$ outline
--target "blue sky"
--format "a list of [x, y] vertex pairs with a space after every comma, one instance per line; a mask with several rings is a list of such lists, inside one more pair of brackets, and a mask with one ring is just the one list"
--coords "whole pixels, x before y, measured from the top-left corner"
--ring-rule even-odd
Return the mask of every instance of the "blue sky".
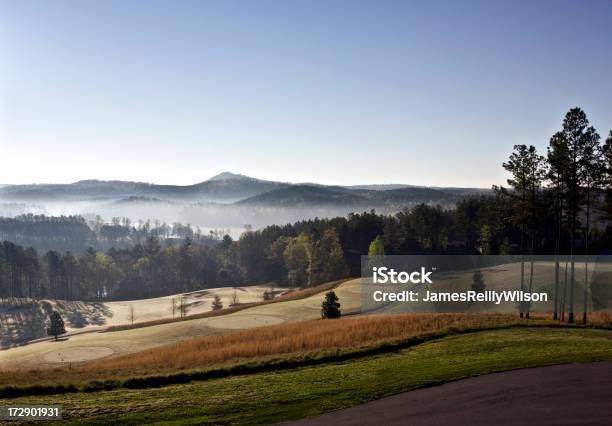
[[501, 165], [516, 143], [531, 143], [543, 150], [569, 108], [580, 105], [603, 136], [612, 126], [612, 1], [418, 1], [32, 1], [0, 0], [0, 183], [69, 182], [87, 178], [132, 180], [179, 184], [194, 183], [226, 170], [274, 180], [313, 181], [332, 184], [399, 183], [441, 186], [490, 186], [506, 181]]

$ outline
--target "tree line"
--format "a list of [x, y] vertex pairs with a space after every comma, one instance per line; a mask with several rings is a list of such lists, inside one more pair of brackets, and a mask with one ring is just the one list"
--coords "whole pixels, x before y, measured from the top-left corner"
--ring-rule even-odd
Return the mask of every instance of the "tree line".
[[109, 223], [104, 222], [100, 216], [96, 216], [89, 221], [79, 215], [52, 217], [44, 215], [24, 214], [13, 218], [5, 217], [0, 217], [0, 240], [7, 240], [23, 246], [36, 248], [38, 250], [58, 250], [63, 252], [82, 253], [91, 247], [97, 250], [107, 250], [111, 248], [126, 248], [144, 242], [149, 236], [155, 236], [169, 240], [182, 240], [188, 237], [201, 242], [210, 244], [223, 237], [224, 233], [213, 231], [204, 235], [198, 227], [193, 227], [189, 224], [142, 221], [132, 222], [128, 217], [113, 217]]
[[[595, 128], [591, 126], [584, 111], [579, 108], [573, 108], [565, 116], [560, 130], [551, 136], [545, 156], [539, 154], [534, 146], [516, 145], [508, 161], [502, 165], [513, 176], [507, 181], [513, 191], [507, 191], [503, 188], [495, 189], [511, 199], [514, 213], [512, 219], [520, 228], [520, 254], [555, 253], [554, 319], [559, 316], [560, 253], [569, 254], [569, 283], [568, 322], [574, 322], [574, 291], [577, 281], [574, 255], [579, 254], [587, 255], [604, 251], [611, 246], [608, 238], [602, 238], [602, 224], [605, 225], [605, 236], [609, 235], [609, 224], [612, 202], [612, 130], [603, 144]], [[554, 229], [554, 248], [547, 247], [542, 240], [543, 230], [538, 220], [543, 216]], [[523, 259], [521, 263], [521, 289], [532, 290], [534, 261], [531, 256], [527, 286], [525, 282]], [[587, 320], [588, 256], [584, 266], [584, 304], [582, 308], [584, 324]], [[521, 315], [529, 316], [529, 306], [522, 306]], [[564, 316], [565, 309], [564, 305], [560, 315]]]
[[[570, 255], [570, 294], [567, 308], [570, 322], [574, 320], [573, 294], [576, 280], [572, 255], [605, 253], [612, 245], [612, 131], [604, 143], [581, 110], [576, 108], [567, 112], [560, 131], [551, 136], [546, 155], [539, 154], [534, 146], [517, 145], [503, 167], [511, 174], [507, 187], [494, 187], [492, 192], [463, 200], [451, 209], [421, 204], [393, 215], [378, 214], [374, 211], [351, 214], [346, 217], [306, 220], [290, 224], [269, 226], [257, 231], [249, 230], [235, 241], [227, 235], [212, 245], [188, 234], [178, 243], [160, 232], [148, 232], [133, 240], [130, 245], [100, 250], [91, 247], [83, 254], [76, 255], [69, 251], [50, 250], [42, 252], [6, 241], [0, 246], [0, 298], [40, 297], [89, 300], [104, 300], [152, 297], [210, 287], [273, 283], [279, 286], [306, 287], [343, 277], [360, 275], [361, 254], [487, 254], [516, 255], [546, 254]], [[521, 288], [530, 291], [533, 283], [533, 263], [521, 262]], [[555, 316], [566, 311], [559, 306], [559, 260], [555, 269]], [[129, 228], [129, 224], [118, 222], [110, 225]], [[529, 306], [522, 306], [522, 314], [529, 315]]]

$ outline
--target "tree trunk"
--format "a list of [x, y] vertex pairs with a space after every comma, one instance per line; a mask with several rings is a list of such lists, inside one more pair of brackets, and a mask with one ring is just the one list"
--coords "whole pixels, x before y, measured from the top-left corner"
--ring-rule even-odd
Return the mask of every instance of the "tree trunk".
[[575, 277], [575, 263], [574, 256], [575, 244], [576, 222], [576, 218], [577, 214], [576, 209], [576, 185], [574, 182], [572, 185], [571, 207], [572, 211], [572, 219], [570, 241], [570, 260], [571, 264], [570, 281], [569, 309], [568, 318], [569, 323], [574, 323], [574, 299]]
[[[524, 236], [525, 226], [524, 219], [523, 219], [521, 235], [521, 271], [520, 284], [521, 294], [524, 290]], [[523, 310], [524, 306], [524, 302], [519, 302], [520, 318], [523, 318], [524, 315]]]
[[591, 184], [587, 183], [587, 192], [586, 215], [585, 242], [585, 274], [583, 286], [583, 324], [586, 325], [587, 321], [588, 297], [589, 293], [588, 289], [589, 285], [588, 280], [588, 245], [589, 241], [590, 211], [590, 185]]
[[568, 316], [568, 320], [569, 324], [574, 322], [573, 300], [574, 291], [575, 273], [575, 262], [573, 257], [574, 256], [570, 254], [571, 258], [571, 262], [570, 283], [569, 308]]
[[[531, 195], [531, 251], [530, 266], [529, 289], [529, 294], [532, 295], [533, 283], [534, 266], [535, 244], [535, 226], [536, 204], [537, 190], [536, 185], [535, 170], [532, 170]], [[527, 304], [527, 310], [526, 317], [529, 318], [530, 316], [531, 300]]]
[[[534, 265], [534, 234], [535, 232], [532, 224], [531, 241], [531, 248], [530, 265], [529, 286], [528, 290], [530, 295], [532, 292], [533, 285]], [[530, 318], [531, 301], [526, 303], [526, 318]]]
[[[534, 265], [534, 261], [533, 254], [532, 254], [530, 262], [530, 268], [529, 289], [529, 293], [531, 296], [532, 292], [533, 285]], [[531, 301], [529, 301], [526, 306], [527, 306], [526, 318], [530, 318], [530, 315]]]
[[565, 320], [565, 316], [566, 300], [568, 276], [567, 271], [568, 273], [568, 263], [567, 258], [565, 262], [564, 273], [564, 281], [563, 296], [562, 301], [561, 320], [563, 321]]
[[554, 308], [553, 319], [556, 320], [558, 319], [558, 308], [559, 302], [558, 298], [559, 280], [559, 254], [560, 242], [561, 220], [560, 193], [560, 184], [561, 183], [557, 182], [556, 189], [556, 217], [557, 221], [556, 226], [555, 255], [555, 273], [554, 296]]

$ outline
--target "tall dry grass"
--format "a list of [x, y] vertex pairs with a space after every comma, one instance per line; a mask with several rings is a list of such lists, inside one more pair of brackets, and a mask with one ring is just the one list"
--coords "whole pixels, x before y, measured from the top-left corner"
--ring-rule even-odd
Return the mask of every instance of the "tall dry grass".
[[[530, 320], [519, 319], [516, 315], [486, 314], [396, 314], [358, 317], [335, 320], [313, 320], [295, 323], [263, 327], [251, 330], [234, 332], [224, 335], [204, 337], [128, 355], [87, 362], [76, 366], [45, 369], [0, 371], [0, 385], [21, 385], [69, 383], [79, 383], [95, 380], [121, 380], [129, 377], [168, 373], [230, 364], [293, 355], [298, 356], [315, 353], [324, 350], [343, 349], [347, 351], [376, 346], [383, 343], [400, 341], [450, 329], [463, 330], [467, 329], [519, 325], [562, 325], [557, 321], [550, 320], [550, 315], [536, 315]], [[590, 316], [591, 326], [612, 328], [612, 313], [595, 313]]]
[[442, 330], [448, 328], [467, 328], [513, 324], [521, 322], [516, 316], [471, 314], [398, 314], [349, 318], [334, 320], [315, 320], [265, 327], [215, 336], [210, 336], [191, 340], [172, 345], [109, 359], [94, 361], [87, 364], [88, 369], [116, 370], [163, 369], [186, 369], [271, 356], [338, 348], [357, 348], [371, 345], [387, 340], [395, 340], [412, 337], [423, 333]]

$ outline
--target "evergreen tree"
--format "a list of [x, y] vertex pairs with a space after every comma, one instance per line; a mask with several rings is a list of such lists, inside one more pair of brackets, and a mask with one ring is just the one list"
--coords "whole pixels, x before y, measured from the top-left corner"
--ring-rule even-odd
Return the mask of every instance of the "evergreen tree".
[[559, 287], [560, 271], [559, 256], [561, 248], [561, 240], [563, 216], [563, 200], [565, 196], [565, 175], [567, 172], [569, 159], [567, 145], [561, 132], [558, 132], [551, 137], [547, 153], [547, 159], [549, 166], [548, 178], [554, 187], [555, 195], [555, 246], [554, 250], [555, 256], [555, 273], [554, 296], [554, 306], [553, 319], [558, 319], [558, 310], [560, 305], [559, 296]]
[[576, 277], [574, 255], [576, 251], [576, 243], [578, 216], [580, 206], [579, 191], [586, 182], [585, 165], [588, 161], [596, 134], [595, 129], [591, 127], [585, 113], [579, 108], [573, 108], [566, 115], [563, 122], [561, 133], [568, 150], [568, 166], [565, 178], [569, 193], [570, 233], [570, 275], [569, 304], [568, 309], [569, 313], [568, 322], [574, 323], [574, 297]]
[[612, 219], [612, 145], [612, 131], [611, 129], [602, 148], [603, 173], [602, 180], [603, 185], [606, 191], [603, 209], [608, 219]]
[[[506, 182], [515, 190], [511, 193], [500, 190], [501, 193], [509, 195], [513, 201], [514, 214], [513, 218], [516, 223], [520, 224], [520, 253], [521, 257], [520, 278], [520, 289], [524, 292], [524, 270], [525, 238], [528, 214], [529, 178], [530, 170], [528, 161], [529, 153], [529, 148], [525, 145], [514, 145], [514, 151], [510, 156], [508, 162], [503, 163], [503, 167], [513, 176]], [[524, 307], [522, 303], [520, 305], [520, 317], [524, 317]]]
[[484, 291], [486, 287], [483, 275], [481, 271], [480, 270], [476, 270], [473, 275], [473, 281], [471, 285], [471, 290], [476, 291], [474, 292], [480, 293], [484, 292]]
[[589, 250], [590, 228], [592, 204], [592, 193], [594, 189], [598, 189], [603, 183], [605, 172], [605, 165], [603, 157], [603, 150], [599, 143], [600, 137], [593, 127], [589, 127], [586, 132], [581, 165], [582, 176], [584, 181], [584, 186], [586, 193], [585, 207], [586, 211], [584, 237], [584, 252], [585, 256], [583, 292], [583, 322], [586, 326], [587, 321], [587, 317], [589, 290], [588, 260]]
[[[530, 206], [529, 210], [530, 222], [530, 237], [531, 253], [530, 262], [529, 293], [531, 294], [533, 290], [534, 266], [536, 227], [536, 220], [538, 208], [538, 196], [542, 183], [546, 176], [547, 170], [544, 157], [538, 154], [534, 146], [529, 146], [529, 154], [527, 158], [527, 164], [529, 172], [528, 176], [528, 180], [530, 195]], [[527, 307], [526, 317], [529, 318], [531, 304], [528, 302]]]
[[340, 308], [341, 304], [338, 302], [338, 298], [334, 291], [330, 291], [326, 293], [324, 301], [322, 303], [322, 307], [321, 314], [323, 319], [333, 319], [341, 317], [341, 313]]
[[56, 342], [58, 340], [58, 336], [67, 333], [64, 326], [64, 322], [60, 315], [57, 311], [53, 311], [49, 319], [50, 323], [47, 329], [47, 334], [55, 337]]

